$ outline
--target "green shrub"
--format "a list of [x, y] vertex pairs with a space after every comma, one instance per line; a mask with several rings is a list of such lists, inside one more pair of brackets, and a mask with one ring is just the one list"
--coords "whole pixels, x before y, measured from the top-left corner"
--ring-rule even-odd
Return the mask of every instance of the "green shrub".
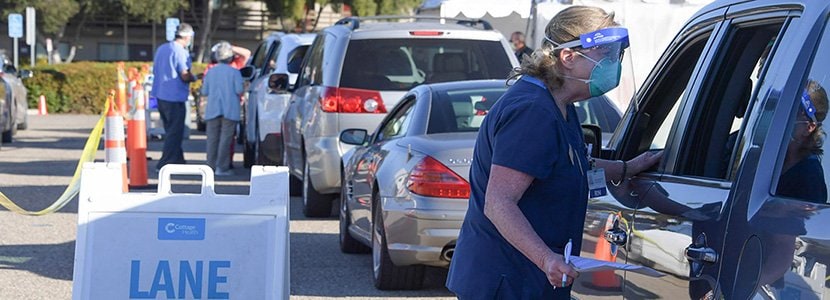
[[[28, 97], [29, 107], [37, 107], [37, 100], [40, 95], [44, 95], [50, 112], [59, 113], [67, 113], [98, 114], [103, 110], [108, 91], [117, 87], [117, 68], [116, 63], [106, 62], [76, 62], [67, 64], [47, 65], [37, 65], [33, 70], [34, 76], [23, 81], [28, 90]], [[152, 62], [126, 62], [124, 67], [129, 70], [132, 66], [139, 69], [145, 64], [152, 65]], [[205, 64], [193, 63], [193, 72], [197, 74], [203, 72]], [[201, 85], [201, 81], [191, 84], [191, 90], [195, 90]]]

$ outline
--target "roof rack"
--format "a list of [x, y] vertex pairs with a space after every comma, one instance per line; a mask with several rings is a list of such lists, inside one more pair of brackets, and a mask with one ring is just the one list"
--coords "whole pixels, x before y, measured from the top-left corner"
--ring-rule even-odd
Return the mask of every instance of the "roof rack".
[[458, 24], [473, 27], [479, 24], [486, 30], [493, 30], [492, 26], [488, 21], [481, 19], [469, 19], [455, 18], [431, 16], [408, 16], [386, 15], [380, 15], [378, 16], [356, 17], [348, 17], [338, 20], [334, 25], [351, 25], [351, 30], [359, 29], [361, 21], [371, 20], [375, 21], [380, 20], [397, 20], [402, 19], [425, 20], [454, 21]]

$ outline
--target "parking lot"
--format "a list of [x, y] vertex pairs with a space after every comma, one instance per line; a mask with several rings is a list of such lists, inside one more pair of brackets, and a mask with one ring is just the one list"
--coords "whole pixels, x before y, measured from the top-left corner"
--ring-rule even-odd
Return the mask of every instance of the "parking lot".
[[[320, 219], [307, 219], [302, 216], [299, 197], [292, 197], [290, 210], [291, 274], [291, 299], [347, 298], [354, 299], [392, 298], [421, 299], [446, 299], [452, 296], [443, 286], [447, 270], [429, 268], [423, 290], [390, 292], [378, 291], [372, 285], [371, 255], [365, 254], [348, 255], [340, 252], [337, 238], [338, 226], [336, 218]], [[78, 205], [76, 196], [71, 203], [56, 213], [38, 217], [23, 216], [1, 209], [0, 214], [0, 299], [71, 299], [73, 265]], [[5, 144], [0, 152], [0, 191], [26, 209], [39, 210], [51, 204], [64, 190], [70, 179], [87, 137], [98, 116], [84, 115], [58, 115], [42, 116], [30, 115], [30, 129], [19, 132], [13, 143]], [[238, 150], [235, 159], [235, 176], [217, 178], [217, 193], [244, 194], [248, 192], [249, 172], [241, 166], [241, 155]], [[189, 165], [204, 163], [204, 133], [194, 131], [184, 145]], [[161, 141], [153, 140], [148, 145], [148, 156], [156, 160], [160, 157]], [[181, 178], [173, 183], [185, 193], [195, 188], [195, 182]], [[154, 172], [155, 160], [148, 162], [150, 184], [153, 188], [158, 175]], [[104, 152], [99, 149], [97, 158], [102, 161]], [[153, 192], [152, 188], [134, 191]]]

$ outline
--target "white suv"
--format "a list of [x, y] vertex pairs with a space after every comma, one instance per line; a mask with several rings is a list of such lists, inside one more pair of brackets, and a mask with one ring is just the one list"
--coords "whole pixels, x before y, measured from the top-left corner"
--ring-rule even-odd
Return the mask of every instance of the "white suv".
[[410, 88], [425, 83], [478, 79], [505, 79], [518, 62], [505, 38], [486, 21], [406, 16], [397, 17], [379, 16], [362, 18], [345, 18], [318, 33], [303, 62], [291, 100], [283, 120], [284, 159], [292, 174], [292, 192], [302, 189], [304, 215], [314, 217], [330, 216], [333, 202], [340, 190], [341, 155], [353, 147], [339, 142], [338, 137], [342, 128], [362, 128], [369, 131], [374, 130], [386, 114]]

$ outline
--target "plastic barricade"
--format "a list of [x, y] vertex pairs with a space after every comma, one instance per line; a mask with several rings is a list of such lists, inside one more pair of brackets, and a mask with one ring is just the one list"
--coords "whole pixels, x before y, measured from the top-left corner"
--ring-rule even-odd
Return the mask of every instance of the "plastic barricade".
[[[266, 166], [254, 166], [251, 170], [250, 195], [218, 195], [214, 193], [213, 173], [209, 167], [202, 165], [167, 165], [160, 171], [158, 193], [121, 193], [119, 164], [87, 163], [82, 171], [79, 205], [77, 238], [74, 268], [73, 299], [289, 299], [288, 172], [286, 167]], [[170, 175], [180, 175], [202, 175], [201, 194], [172, 193]]]

